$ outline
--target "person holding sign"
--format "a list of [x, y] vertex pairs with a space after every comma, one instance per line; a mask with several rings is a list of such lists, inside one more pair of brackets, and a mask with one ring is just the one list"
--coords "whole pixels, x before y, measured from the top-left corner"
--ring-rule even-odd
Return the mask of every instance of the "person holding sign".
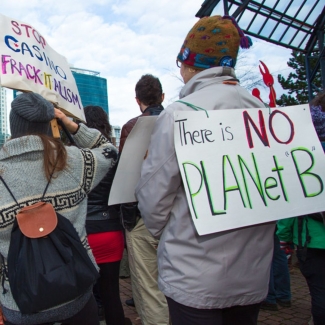
[[[147, 156], [142, 166], [141, 177], [136, 188], [136, 196], [139, 202], [139, 207], [144, 223], [153, 236], [160, 239], [158, 247], [158, 268], [159, 272], [158, 283], [160, 289], [166, 296], [173, 325], [251, 325], [256, 324], [261, 302], [266, 298], [268, 286], [273, 249], [274, 222], [199, 236], [193, 223], [175, 151], [174, 136], [180, 136], [174, 129], [174, 112], [179, 111], [206, 110], [206, 116], [210, 110], [254, 108], [260, 108], [262, 103], [240, 86], [234, 71], [239, 47], [250, 48], [251, 40], [245, 36], [233, 18], [229, 16], [203, 17], [192, 27], [185, 40], [177, 57], [176, 61], [185, 84], [180, 93], [180, 100], [167, 107], [159, 116], [152, 134]], [[183, 132], [184, 140], [194, 150], [213, 139], [209, 130], [200, 130], [194, 133]], [[215, 222], [218, 222], [218, 215], [214, 214]]]
[[[93, 265], [98, 268], [87, 241], [85, 225], [87, 210], [87, 194], [96, 186], [109, 170], [115, 166], [117, 159], [117, 149], [97, 130], [89, 128], [83, 124], [76, 124], [62, 112], [38, 94], [30, 92], [21, 94], [14, 99], [11, 105], [10, 119], [11, 139], [6, 142], [0, 152], [0, 168], [2, 180], [0, 184], [0, 253], [3, 257], [2, 288], [0, 295], [1, 306], [6, 325], [23, 324], [27, 325], [60, 323], [74, 325], [99, 325], [97, 306], [92, 293], [92, 285], [82, 294], [59, 305], [52, 306], [34, 313], [22, 313], [18, 307], [13, 295], [6, 272], [10, 239], [14, 221], [17, 211], [40, 201], [51, 202], [55, 210], [65, 218], [69, 220], [75, 229]], [[78, 146], [65, 147], [60, 139], [56, 139], [51, 136], [50, 121], [55, 118], [60, 119], [70, 133]], [[16, 202], [5, 186], [3, 179], [16, 199]], [[48, 184], [46, 195], [44, 190]], [[63, 297], [66, 292], [60, 293]], [[38, 230], [43, 232], [43, 227]], [[51, 297], [50, 291], [47, 297]]]
[[[121, 204], [122, 222], [126, 230], [126, 240], [130, 270], [134, 303], [143, 325], [169, 325], [169, 316], [167, 303], [163, 294], [159, 291], [157, 283], [157, 248], [159, 241], [152, 237], [145, 226], [137, 207], [137, 203]], [[149, 74], [142, 76], [135, 86], [136, 100], [142, 114], [128, 121], [122, 128], [120, 144], [120, 154], [123, 154], [124, 145], [127, 138], [137, 121], [139, 117], [159, 115], [164, 110], [162, 103], [164, 99], [164, 95], [161, 84], [159, 79]]]

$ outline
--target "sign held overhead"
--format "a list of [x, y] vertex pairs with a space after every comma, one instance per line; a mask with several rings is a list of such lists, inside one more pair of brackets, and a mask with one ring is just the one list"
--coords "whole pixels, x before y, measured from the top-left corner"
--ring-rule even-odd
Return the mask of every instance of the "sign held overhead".
[[30, 91], [38, 93], [51, 102], [56, 103], [58, 107], [63, 109], [67, 115], [85, 121], [82, 103], [75, 81], [66, 58], [59, 54], [51, 48], [43, 35], [30, 25], [20, 21], [12, 19], [0, 14], [0, 33], [1, 37], [0, 44], [1, 68], [0, 73], [0, 82], [1, 86], [22, 91]]

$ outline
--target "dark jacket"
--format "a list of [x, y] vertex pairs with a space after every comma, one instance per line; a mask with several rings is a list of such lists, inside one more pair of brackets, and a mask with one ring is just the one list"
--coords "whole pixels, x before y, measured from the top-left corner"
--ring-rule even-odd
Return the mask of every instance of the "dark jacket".
[[131, 131], [136, 123], [139, 117], [148, 116], [152, 116], [159, 115], [163, 109], [164, 109], [162, 105], [151, 105], [153, 106], [148, 106], [142, 114], [130, 120], [124, 125], [122, 129], [121, 134], [119, 149], [119, 151], [120, 155], [122, 151], [126, 140]]
[[122, 226], [120, 222], [119, 211], [119, 205], [108, 206], [108, 199], [113, 180], [116, 170], [117, 165], [108, 172], [102, 180], [88, 195], [88, 202], [87, 211], [86, 226], [87, 234], [100, 233], [98, 232], [114, 231], [121, 230]]

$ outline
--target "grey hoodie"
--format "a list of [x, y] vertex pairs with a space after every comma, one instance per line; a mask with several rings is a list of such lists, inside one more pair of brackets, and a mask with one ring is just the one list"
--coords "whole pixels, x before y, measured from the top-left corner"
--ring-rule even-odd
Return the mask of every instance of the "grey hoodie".
[[[158, 118], [152, 135], [147, 157], [142, 166], [141, 177], [136, 188], [136, 195], [139, 202], [139, 208], [147, 228], [154, 236], [160, 238], [158, 250], [159, 288], [168, 297], [183, 305], [201, 309], [224, 308], [239, 305], [247, 305], [261, 302], [267, 296], [271, 262], [273, 250], [273, 238], [275, 223], [262, 224], [203, 236], [198, 235], [192, 221], [177, 161], [174, 144], [174, 125], [173, 112], [181, 110], [193, 110], [180, 102], [175, 102], [166, 108]], [[208, 110], [263, 107], [263, 103], [251, 95], [243, 88], [238, 85], [222, 84], [223, 81], [235, 78], [234, 70], [217, 67], [202, 71], [193, 77], [183, 88], [180, 94], [181, 100]]]

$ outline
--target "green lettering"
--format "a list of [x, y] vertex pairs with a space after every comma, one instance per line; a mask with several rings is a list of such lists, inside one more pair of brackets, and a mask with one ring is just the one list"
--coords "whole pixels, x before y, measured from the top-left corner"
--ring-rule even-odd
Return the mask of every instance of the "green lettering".
[[[238, 190], [240, 194], [241, 199], [244, 207], [246, 207], [246, 204], [242, 194], [242, 191], [239, 183], [238, 178], [231, 162], [230, 158], [226, 155], [224, 155], [223, 158], [223, 183], [224, 203], [224, 210], [227, 210], [227, 202], [228, 204], [227, 197], [227, 193], [229, 192]], [[236, 182], [236, 185], [228, 186], [227, 188], [226, 182], [227, 184], [226, 175], [226, 162], [228, 162]]]
[[[186, 162], [182, 163], [186, 180], [188, 191], [189, 189], [191, 201], [191, 205], [193, 209], [195, 216], [196, 219], [198, 219], [198, 217], [194, 202], [194, 197], [198, 195], [201, 190], [203, 182], [202, 181], [202, 174], [200, 168], [193, 163], [191, 162]], [[189, 165], [195, 168], [196, 168], [200, 175], [200, 177], [201, 179], [199, 188], [197, 190], [193, 190], [189, 179], [187, 169], [186, 170], [188, 164]]]
[[240, 155], [238, 155], [238, 159], [241, 170], [242, 175], [244, 182], [247, 196], [250, 208], [252, 208], [252, 205], [248, 188], [247, 181], [245, 175], [243, 166], [246, 169], [251, 179], [256, 187], [265, 206], [267, 206], [267, 203], [264, 195], [263, 188], [260, 177], [257, 164], [255, 158], [254, 154], [252, 152], [252, 159], [254, 164], [255, 170], [255, 178], [252, 173], [247, 166], [246, 162], [244, 161]]
[[209, 184], [208, 179], [205, 168], [204, 163], [203, 161], [200, 162], [202, 169], [203, 177], [206, 189], [207, 195], [209, 202], [210, 210], [212, 215], [217, 215], [226, 214], [226, 211], [215, 211], [213, 201], [211, 198], [211, 193]]
[[272, 197], [271, 194], [268, 193], [268, 189], [275, 188], [278, 186], [277, 181], [276, 179], [272, 177], [269, 177], [265, 179], [264, 186], [266, 195], [272, 200], [278, 200], [280, 197], [280, 195], [276, 196], [277, 197]]
[[283, 181], [281, 171], [285, 170], [284, 169], [283, 166], [278, 166], [277, 157], [275, 156], [273, 156], [274, 164], [275, 164], [275, 168], [272, 169], [272, 172], [277, 172], [279, 179], [280, 184], [285, 201], [288, 201], [288, 199], [285, 187]]
[[[311, 152], [306, 148], [300, 147], [302, 148], [298, 148], [291, 150], [291, 154], [300, 183], [305, 197], [314, 197], [318, 195], [323, 192], [323, 188], [324, 188], [323, 182], [319, 175], [316, 174], [311, 172], [314, 166], [314, 158]], [[305, 170], [305, 171], [301, 172], [299, 168], [298, 161], [298, 160], [295, 154], [296, 151], [305, 152], [310, 157], [311, 163], [310, 167]], [[304, 180], [305, 177], [312, 177], [318, 180], [320, 187], [319, 192], [309, 193], [308, 194]]]

